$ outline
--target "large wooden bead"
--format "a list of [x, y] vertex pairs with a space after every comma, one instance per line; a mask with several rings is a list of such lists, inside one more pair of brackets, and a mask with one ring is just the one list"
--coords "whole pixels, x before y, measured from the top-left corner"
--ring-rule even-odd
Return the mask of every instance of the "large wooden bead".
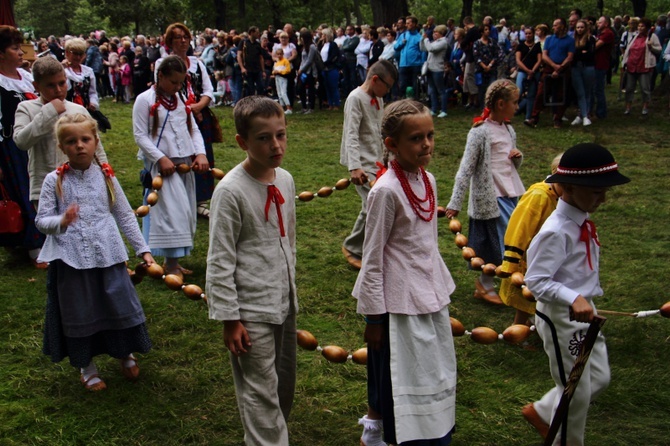
[[160, 190], [162, 188], [163, 182], [162, 176], [158, 175], [152, 179], [152, 189], [156, 190]]
[[137, 264], [135, 268], [135, 274], [141, 277], [145, 276], [147, 273], [147, 267], [146, 263], [142, 262], [138, 264]]
[[352, 361], [357, 364], [364, 365], [368, 364], [367, 363], [367, 359], [368, 353], [367, 348], [363, 348], [356, 350], [352, 355]]
[[150, 277], [159, 279], [163, 277], [164, 273], [164, 271], [162, 267], [158, 264], [157, 263], [153, 263], [152, 265], [147, 267], [146, 270], [147, 273]]
[[212, 168], [210, 169], [213, 177], [218, 180], [221, 180], [225, 175], [224, 171], [220, 169], [216, 168]]
[[176, 169], [178, 173], [183, 174], [187, 173], [191, 171], [191, 166], [187, 164], [183, 163], [176, 166]]
[[468, 238], [464, 235], [460, 233], [456, 234], [456, 235], [454, 240], [457, 247], [462, 248], [466, 247], [468, 242]]
[[145, 205], [141, 205], [143, 206], [139, 206], [135, 212], [135, 214], [139, 217], [144, 217], [149, 214], [150, 209], [149, 206]]
[[513, 344], [517, 344], [524, 341], [530, 334], [530, 329], [527, 325], [519, 324], [515, 324], [504, 330], [503, 335], [503, 339], [507, 342]]
[[660, 309], [660, 313], [663, 317], [670, 318], [670, 302], [666, 302]]
[[318, 190], [317, 195], [322, 198], [328, 197], [332, 194], [333, 190], [331, 187], [325, 186]]
[[305, 192], [301, 192], [298, 196], [298, 198], [300, 201], [307, 202], [311, 201], [314, 197], [314, 195], [312, 192], [308, 191], [303, 191]]
[[468, 247], [464, 247], [462, 251], [462, 256], [466, 261], [470, 261], [476, 254], [473, 248]]
[[495, 343], [498, 338], [498, 334], [492, 329], [488, 327], [477, 327], [472, 330], [471, 335], [472, 340], [480, 344], [486, 345]]
[[487, 263], [482, 267], [482, 271], [485, 275], [490, 276], [492, 277], [496, 275], [496, 269], [497, 269], [496, 265], [495, 265], [491, 263]]
[[158, 202], [159, 196], [155, 191], [151, 191], [147, 196], [146, 200], [148, 205], [154, 206]]
[[348, 355], [347, 351], [338, 346], [334, 346], [330, 345], [332, 346], [327, 346], [323, 347], [322, 351], [322, 355], [329, 361], [335, 363], [343, 363], [347, 361]]
[[452, 317], [450, 317], [451, 328], [453, 337], [454, 336], [462, 336], [464, 335], [466, 330], [462, 323], [458, 320]]
[[436, 211], [437, 209], [437, 214], [438, 218], [442, 218], [443, 217], [446, 215], [446, 208], [442, 206], [437, 206]]
[[303, 330], [297, 330], [297, 342], [299, 346], [307, 350], [313, 351], [318, 347], [318, 343], [315, 337], [309, 331]]
[[515, 287], [520, 287], [525, 284], [525, 278], [522, 272], [514, 272], [511, 276], [510, 280], [511, 280], [512, 285], [517, 286]]
[[169, 274], [165, 276], [164, 280], [167, 287], [171, 289], [176, 291], [180, 290], [183, 285], [183, 279], [180, 277], [176, 275], [172, 274]]
[[485, 263], [484, 259], [483, 259], [479, 257], [472, 257], [470, 261], [471, 266], [473, 270], [481, 270]]
[[523, 286], [525, 287], [522, 287], [522, 296], [529, 301], [533, 302], [537, 301], [536, 300], [533, 294], [527, 286]]
[[142, 282], [143, 278], [143, 276], [142, 275], [138, 275], [137, 273], [133, 271], [130, 275], [131, 282], [135, 285], [137, 285]]
[[341, 190], [345, 189], [350, 185], [351, 181], [349, 178], [342, 178], [336, 182], [335, 187], [337, 190]]
[[195, 301], [200, 300], [201, 300], [203, 295], [203, 291], [202, 288], [197, 285], [193, 284], [190, 284], [185, 286], [182, 290], [186, 296], [188, 298]]
[[462, 228], [461, 222], [454, 218], [450, 220], [449, 224], [449, 228], [451, 232], [455, 234], [461, 232]]
[[502, 265], [496, 267], [495, 275], [500, 278], [506, 278], [510, 277], [511, 274], [506, 272], [502, 270]]

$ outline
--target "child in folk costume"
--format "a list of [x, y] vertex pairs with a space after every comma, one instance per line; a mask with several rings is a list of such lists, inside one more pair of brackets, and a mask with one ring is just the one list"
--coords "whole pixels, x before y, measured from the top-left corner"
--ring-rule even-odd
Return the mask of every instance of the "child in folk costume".
[[93, 70], [89, 67], [83, 64], [86, 58], [86, 42], [80, 38], [74, 38], [67, 41], [65, 45], [65, 52], [66, 62], [64, 62], [66, 75], [68, 80], [68, 90], [66, 99], [90, 110], [99, 110], [99, 101], [96, 86], [96, 78]]
[[287, 423], [293, 402], [296, 376], [296, 316], [298, 308], [295, 278], [296, 233], [295, 186], [291, 174], [280, 167], [287, 148], [286, 120], [281, 105], [261, 95], [244, 97], [236, 105], [234, 111], [237, 144], [247, 153], [247, 158], [230, 171], [216, 187], [212, 200], [207, 268], [207, 290], [210, 319], [223, 321], [223, 338], [230, 355], [239, 411], [245, 433], [245, 445], [289, 446]]
[[[196, 226], [196, 207], [194, 171], [200, 174], [210, 169], [205, 153], [204, 143], [191, 112], [179, 92], [186, 76], [186, 66], [178, 56], [169, 56], [163, 60], [159, 68], [155, 86], [137, 97], [133, 109], [134, 138], [140, 149], [139, 157], [144, 160], [145, 168], [154, 177], [160, 174], [163, 179], [159, 202], [152, 207], [150, 213], [143, 221], [143, 232], [154, 255], [165, 257], [166, 274], [174, 274], [181, 277], [192, 272], [180, 266], [178, 259], [191, 253]], [[193, 168], [185, 174], [175, 171], [179, 164], [185, 164]]]
[[[459, 213], [468, 185], [470, 190], [468, 207], [469, 223], [469, 246], [475, 250], [476, 254], [488, 263], [500, 265], [504, 250], [504, 237], [508, 221], [518, 199], [525, 191], [517, 170], [522, 162], [522, 154], [516, 147], [516, 134], [509, 123], [518, 108], [519, 90], [511, 80], [497, 80], [488, 87], [485, 98], [485, 108], [481, 116], [474, 119], [474, 126], [469, 132], [465, 149], [455, 181], [451, 197], [446, 214], [448, 218], [456, 217]], [[475, 283], [474, 297], [499, 306], [503, 303], [494, 288], [493, 278], [482, 273]]]
[[70, 160], [45, 177], [40, 197], [36, 225], [47, 237], [39, 258], [43, 262], [49, 262], [47, 286], [48, 290], [43, 352], [57, 362], [68, 356], [71, 364], [80, 368], [80, 379], [87, 390], [96, 391], [106, 388], [92, 359], [96, 355], [107, 354], [120, 360], [122, 374], [129, 380], [136, 380], [140, 374], [134, 352], [147, 353], [152, 346], [145, 324], [145, 316], [134, 287], [126, 270], [125, 262], [128, 258], [124, 241], [119, 232], [119, 226], [137, 254], [149, 265], [154, 261], [142, 236], [134, 214], [109, 164], [99, 164], [95, 153], [98, 142], [97, 124], [89, 115], [71, 114], [62, 117], [56, 124], [57, 143]]
[[127, 56], [123, 55], [120, 58], [120, 65], [119, 69], [121, 77], [121, 83], [123, 90], [123, 103], [130, 103], [132, 84], [132, 70], [128, 60]]
[[[519, 201], [510, 218], [505, 235], [505, 250], [501, 269], [504, 273], [511, 274], [518, 271], [522, 273], [526, 272], [526, 252], [531, 241], [540, 229], [543, 223], [555, 209], [562, 192], [561, 184], [553, 183], [547, 183], [543, 181], [530, 186]], [[535, 314], [535, 303], [523, 297], [521, 288], [514, 286], [511, 282], [511, 278], [507, 277], [502, 279], [500, 287], [500, 297], [505, 304], [516, 309], [514, 324], [527, 324], [529, 316]], [[551, 163], [551, 173], [555, 174], [562, 155], [557, 155]]]
[[363, 419], [364, 431], [360, 443], [369, 446], [383, 445], [380, 435], [383, 426], [384, 442], [405, 445], [445, 445], [450, 443], [455, 421], [456, 361], [448, 308], [455, 284], [437, 248], [436, 185], [434, 177], [423, 169], [431, 160], [434, 148], [434, 128], [429, 109], [419, 102], [401, 99], [386, 108], [382, 124], [382, 134], [386, 148], [394, 156], [386, 172], [376, 181], [369, 194], [362, 267], [352, 294], [358, 299], [357, 312], [366, 316], [365, 339], [368, 345], [368, 405], [382, 416], [382, 420]]
[[[556, 209], [546, 221], [528, 248], [528, 270], [525, 276], [525, 282], [536, 299], [536, 326], [549, 359], [551, 373], [556, 385], [537, 402], [529, 404], [522, 409], [523, 416], [545, 437], [563, 392], [568, 376], [574, 365], [590, 322], [597, 313], [593, 300], [603, 294], [599, 279], [599, 265], [600, 243], [594, 223], [587, 218], [606, 200], [606, 194], [612, 186], [624, 184], [631, 180], [618, 172], [618, 166], [610, 152], [598, 144], [586, 143], [569, 148], [562, 157], [556, 173], [544, 181], [551, 184], [556, 183], [561, 185], [563, 192]], [[610, 373], [605, 337], [599, 333], [570, 404], [567, 416], [555, 440], [555, 444], [578, 446], [583, 445], [586, 420], [589, 404], [609, 385]]]

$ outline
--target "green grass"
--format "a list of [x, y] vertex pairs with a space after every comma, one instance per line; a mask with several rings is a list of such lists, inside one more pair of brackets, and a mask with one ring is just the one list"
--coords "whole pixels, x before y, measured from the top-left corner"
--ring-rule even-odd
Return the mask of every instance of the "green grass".
[[[142, 379], [134, 385], [123, 381], [116, 361], [102, 356], [97, 362], [109, 389], [98, 394], [87, 393], [78, 381], [78, 373], [66, 362], [54, 364], [40, 352], [45, 301], [45, 275], [17, 256], [0, 251], [0, 445], [241, 444], [243, 434], [237, 411], [228, 357], [223, 346], [220, 323], [208, 321], [206, 304], [189, 300], [155, 280], [147, 279], [137, 287], [146, 314], [155, 349], [140, 358]], [[600, 308], [627, 311], [655, 309], [668, 300], [666, 284], [670, 247], [668, 173], [670, 158], [667, 142], [668, 116], [660, 101], [647, 119], [622, 114], [623, 104], [610, 97], [610, 117], [587, 128], [551, 129], [545, 112], [542, 127], [530, 130], [514, 119], [519, 148], [526, 155], [520, 174], [527, 186], [545, 177], [552, 157], [578, 142], [596, 141], [610, 148], [631, 183], [612, 190], [605, 205], [594, 215], [602, 243], [601, 280], [606, 295], [597, 303]], [[667, 422], [670, 393], [666, 388], [670, 377], [670, 321], [657, 316], [641, 320], [611, 316], [605, 326], [612, 370], [612, 385], [591, 407], [587, 424], [587, 445], [669, 445]], [[540, 439], [519, 414], [520, 406], [539, 397], [553, 385], [539, 339], [534, 335], [526, 349], [500, 342], [489, 346], [477, 345], [466, 337], [455, 340], [458, 361], [457, 430], [453, 445], [537, 445]], [[363, 346], [361, 319], [355, 313], [355, 301], [350, 295], [357, 274], [346, 263], [339, 249], [356, 217], [361, 202], [352, 187], [326, 198], [297, 204], [298, 252], [299, 327], [311, 331], [323, 346], [333, 344], [352, 351]], [[352, 363], [330, 364], [319, 353], [298, 351], [298, 384], [289, 426], [292, 445], [356, 445], [361, 431], [356, 420], [366, 411], [365, 368]], [[341, 111], [289, 116], [289, 148], [284, 165], [293, 175], [299, 192], [331, 185], [348, 173], [338, 162], [342, 116]], [[449, 311], [469, 329], [486, 325], [500, 332], [512, 323], [513, 309], [489, 307], [471, 298], [476, 273], [467, 271], [444, 220], [440, 223], [440, 250], [458, 285]], [[139, 169], [130, 121], [131, 106], [102, 102], [114, 128], [102, 137], [107, 152], [132, 205], [140, 205]], [[438, 179], [438, 204], [446, 205], [472, 116], [454, 107], [445, 120], [436, 120], [436, 155], [429, 169]], [[234, 145], [231, 110], [218, 108], [226, 142], [215, 146], [217, 166], [227, 171], [243, 159], [244, 153]], [[183, 263], [196, 271], [190, 282], [205, 286], [207, 223], [199, 220], [195, 252]]]

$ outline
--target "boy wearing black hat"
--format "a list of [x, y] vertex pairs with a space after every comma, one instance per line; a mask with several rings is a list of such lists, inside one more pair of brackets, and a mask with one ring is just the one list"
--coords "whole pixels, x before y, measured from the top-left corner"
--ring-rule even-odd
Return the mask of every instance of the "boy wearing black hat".
[[[537, 402], [529, 404], [522, 409], [522, 414], [545, 438], [555, 410], [560, 400], [566, 381], [578, 355], [582, 340], [595, 313], [593, 298], [603, 294], [599, 279], [599, 241], [594, 223], [587, 218], [605, 201], [606, 194], [612, 186], [624, 184], [631, 180], [618, 172], [618, 166], [610, 152], [597, 144], [588, 143], [574, 146], [564, 153], [556, 173], [544, 181], [551, 183], [559, 183], [564, 191], [556, 209], [546, 221], [528, 249], [528, 268], [525, 278], [526, 284], [537, 300], [536, 315], [536, 326], [549, 359], [551, 373], [556, 385]], [[599, 334], [570, 405], [567, 419], [556, 438], [555, 444], [583, 445], [586, 416], [590, 402], [609, 385], [610, 373], [604, 336]]]

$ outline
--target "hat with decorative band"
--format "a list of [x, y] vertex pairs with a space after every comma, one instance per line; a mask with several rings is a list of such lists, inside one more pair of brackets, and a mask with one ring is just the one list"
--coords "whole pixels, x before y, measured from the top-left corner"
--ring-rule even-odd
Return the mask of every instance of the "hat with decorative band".
[[594, 143], [583, 143], [574, 146], [567, 150], [561, 158], [556, 173], [547, 178], [544, 182], [551, 183], [559, 183], [572, 184], [593, 187], [607, 187], [624, 184], [630, 182], [629, 178], [619, 173], [617, 164], [612, 154], [606, 148]]

